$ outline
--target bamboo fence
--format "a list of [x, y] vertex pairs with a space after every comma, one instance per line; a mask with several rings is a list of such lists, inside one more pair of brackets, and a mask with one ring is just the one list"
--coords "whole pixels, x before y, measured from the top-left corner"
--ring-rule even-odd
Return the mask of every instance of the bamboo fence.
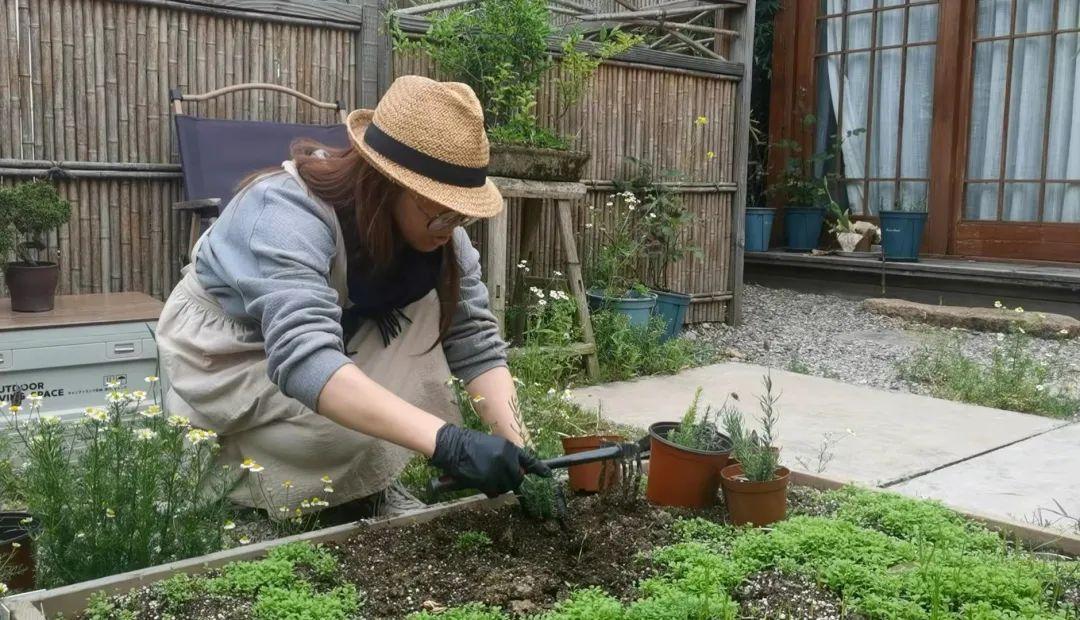
[[[380, 33], [375, 0], [354, 0], [363, 6], [364, 24], [319, 14], [307, 17], [256, 12], [269, 3], [249, 0], [206, 0], [194, 5], [181, 0], [4, 0], [0, 5], [0, 184], [19, 182], [59, 163], [70, 174], [57, 185], [74, 206], [72, 221], [53, 234], [49, 244], [61, 262], [60, 294], [139, 290], [163, 299], [178, 280], [188, 225], [171, 210], [182, 194], [168, 93], [171, 87], [193, 94], [240, 82], [261, 81], [286, 85], [324, 101], [341, 101], [345, 106], [369, 105], [392, 76], [410, 73], [431, 74], [427, 60], [409, 55], [390, 59], [384, 43], [372, 39]], [[674, 266], [668, 275], [671, 287], [696, 294], [690, 321], [722, 321], [733, 289], [733, 260], [737, 79], [698, 71], [611, 61], [600, 68], [584, 101], [559, 120], [554, 119], [555, 93], [550, 81], [542, 89], [537, 112], [562, 133], [579, 133], [575, 143], [593, 153], [585, 177], [591, 193], [574, 215], [579, 242], [586, 257], [598, 241], [612, 182], [631, 172], [626, 157], [636, 157], [686, 175], [680, 191], [695, 218], [691, 238], [701, 251]], [[333, 116], [272, 92], [250, 91], [184, 108], [200, 116], [305, 122], [332, 122]], [[546, 273], [559, 268], [561, 256], [552, 209], [545, 209], [542, 233], [525, 252]], [[520, 209], [511, 207], [512, 231], [520, 221]], [[511, 269], [522, 258], [512, 243]], [[703, 127], [693, 122], [701, 115], [709, 120]]]

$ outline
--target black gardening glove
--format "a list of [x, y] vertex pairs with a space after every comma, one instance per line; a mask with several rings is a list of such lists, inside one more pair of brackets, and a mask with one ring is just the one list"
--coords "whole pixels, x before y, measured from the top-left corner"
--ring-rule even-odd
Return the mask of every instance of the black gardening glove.
[[515, 490], [520, 486], [525, 474], [534, 474], [546, 477], [552, 476], [551, 470], [535, 457], [503, 438], [447, 424], [437, 432], [435, 450], [430, 460], [432, 464], [451, 476], [468, 488], [475, 488], [492, 497]]

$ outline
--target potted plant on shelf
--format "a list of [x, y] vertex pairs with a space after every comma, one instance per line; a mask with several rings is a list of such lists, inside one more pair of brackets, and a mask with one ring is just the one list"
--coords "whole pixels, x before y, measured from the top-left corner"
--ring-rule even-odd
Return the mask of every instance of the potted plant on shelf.
[[651, 292], [657, 296], [654, 314], [661, 317], [665, 323], [664, 341], [681, 334], [692, 295], [672, 290], [669, 286], [668, 271], [670, 266], [685, 258], [689, 254], [700, 254], [700, 250], [689, 242], [688, 230], [693, 218], [678, 192], [670, 186], [670, 182], [681, 180], [683, 175], [677, 171], [669, 170], [658, 173], [652, 164], [629, 156], [628, 161], [636, 167], [636, 174], [630, 180], [616, 182], [616, 189], [625, 192], [631, 192], [638, 199], [640, 224], [645, 246], [644, 251], [647, 258], [647, 276]]
[[863, 233], [857, 231], [851, 217], [850, 210], [846, 207], [841, 207], [832, 197], [828, 189], [827, 183], [823, 179], [823, 191], [827, 201], [828, 213], [834, 220], [830, 226], [830, 233], [834, 234], [842, 252], [848, 253], [853, 252], [864, 237]]
[[724, 416], [725, 428], [731, 436], [732, 451], [738, 462], [724, 467], [721, 472], [722, 485], [730, 520], [735, 525], [751, 524], [760, 527], [782, 520], [786, 516], [787, 502], [787, 490], [790, 474], [788, 468], [779, 465], [779, 448], [775, 445], [777, 416], [776, 405], [778, 397], [774, 395], [771, 377], [767, 376], [762, 380], [766, 391], [758, 399], [762, 411], [760, 432], [748, 434], [742, 430], [741, 417], [737, 423], [734, 416]]
[[775, 217], [775, 209], [768, 207], [765, 200], [765, 186], [768, 168], [766, 163], [769, 155], [770, 144], [763, 134], [756, 119], [751, 118], [750, 131], [750, 153], [748, 163], [747, 183], [750, 189], [747, 194], [748, 198], [755, 206], [747, 205], [744, 226], [744, 249], [748, 252], [766, 252], [769, 248], [772, 228]]
[[542, 180], [578, 181], [590, 154], [569, 148], [577, 135], [560, 135], [542, 125], [536, 114], [537, 96], [544, 78], [550, 74], [556, 97], [556, 105], [549, 122], [556, 127], [585, 93], [592, 76], [604, 60], [621, 53], [640, 42], [643, 38], [617, 30], [606, 31], [590, 53], [581, 50], [584, 36], [572, 31], [562, 41], [558, 71], [548, 47], [550, 38], [556, 34], [545, 0], [481, 0], [432, 18], [429, 30], [419, 37], [410, 38], [394, 23], [394, 47], [397, 52], [421, 51], [429, 55], [442, 75], [467, 84], [475, 91], [485, 113], [485, 121], [492, 144], [488, 173], [492, 176]]
[[821, 183], [809, 176], [805, 176], [796, 168], [790, 167], [782, 176], [780, 182], [769, 189], [771, 193], [781, 196], [784, 202], [783, 215], [786, 249], [790, 251], [810, 251], [817, 247], [826, 211], [819, 203], [823, 197]]
[[[645, 255], [646, 239], [641, 224], [640, 201], [631, 191], [624, 191], [613, 196], [606, 204], [614, 219], [611, 228], [599, 224], [599, 237], [593, 247], [589, 268], [587, 299], [592, 310], [609, 310], [625, 315], [632, 326], [644, 326], [649, 323], [658, 297], [642, 283], [639, 274], [639, 266]], [[597, 225], [591, 221], [585, 225], [590, 228]], [[590, 207], [590, 214], [597, 212], [594, 207]]]
[[691, 404], [680, 422], [659, 422], [650, 426], [650, 460], [646, 494], [649, 500], [660, 505], [693, 508], [703, 508], [715, 504], [720, 482], [720, 473], [727, 463], [731, 448], [731, 441], [717, 429], [715, 422], [719, 412], [714, 413], [708, 405], [704, 412], [700, 412], [701, 389], [699, 387]]
[[39, 312], [53, 310], [55, 293], [59, 278], [59, 265], [55, 262], [41, 259], [45, 248], [44, 235], [69, 221], [71, 205], [61, 198], [53, 185], [46, 181], [34, 181], [0, 189], [0, 263], [14, 250], [18, 260], [5, 264], [5, 283], [11, 296], [11, 309], [20, 312]]
[[882, 243], [885, 260], [903, 262], [917, 262], [919, 255], [923, 233], [927, 217], [927, 204], [924, 199], [908, 201], [897, 201], [893, 210], [883, 210], [879, 212], [882, 234]]

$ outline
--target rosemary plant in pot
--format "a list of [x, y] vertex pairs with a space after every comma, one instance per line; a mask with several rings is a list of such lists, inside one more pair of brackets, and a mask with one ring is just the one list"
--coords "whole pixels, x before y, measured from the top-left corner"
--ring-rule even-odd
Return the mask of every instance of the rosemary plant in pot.
[[691, 404], [680, 422], [659, 422], [650, 426], [650, 461], [646, 495], [649, 500], [659, 505], [700, 508], [714, 505], [720, 485], [720, 473], [727, 462], [731, 448], [730, 439], [718, 431], [715, 423], [719, 413], [706, 406], [704, 412], [700, 411], [701, 390], [699, 387]]
[[[650, 291], [641, 279], [640, 270], [646, 255], [647, 241], [642, 222], [640, 201], [633, 192], [623, 191], [613, 196], [606, 203], [606, 211], [613, 220], [605, 223], [587, 222], [586, 228], [598, 228], [599, 233], [590, 253], [587, 296], [590, 307], [593, 311], [607, 310], [626, 315], [633, 326], [644, 326], [649, 323], [657, 300], [657, 294]], [[597, 211], [594, 207], [590, 207], [590, 217]]]
[[785, 518], [787, 507], [787, 491], [790, 475], [788, 468], [779, 465], [779, 448], [775, 445], [777, 416], [776, 405], [778, 397], [774, 395], [771, 377], [767, 376], [762, 380], [766, 391], [758, 399], [762, 411], [760, 432], [747, 433], [743, 427], [739, 412], [728, 412], [723, 420], [725, 430], [731, 438], [733, 453], [738, 462], [724, 467], [721, 472], [724, 497], [731, 521], [735, 525], [751, 524], [758, 527], [770, 524]]
[[53, 310], [55, 293], [59, 278], [59, 267], [56, 262], [43, 260], [41, 254], [46, 248], [43, 235], [69, 221], [71, 205], [61, 198], [53, 185], [46, 181], [34, 181], [0, 189], [0, 262], [5, 261], [11, 251], [15, 251], [18, 260], [7, 263], [5, 267], [5, 283], [11, 296], [11, 309], [20, 312], [39, 312]]
[[658, 171], [650, 163], [631, 157], [627, 160], [636, 167], [636, 174], [628, 181], [616, 182], [616, 189], [634, 194], [640, 206], [640, 223], [647, 260], [647, 277], [650, 290], [658, 296], [654, 313], [665, 321], [664, 341], [681, 334], [692, 295], [670, 289], [668, 275], [670, 267], [682, 260], [689, 254], [700, 254], [700, 250], [689, 242], [688, 229], [693, 219], [679, 193], [667, 183], [680, 180], [684, 177], [680, 172], [672, 170]]
[[[603, 60], [627, 50], [643, 39], [617, 30], [610, 31], [589, 54], [582, 50], [583, 35], [574, 31], [562, 38], [558, 71], [548, 46], [556, 32], [545, 0], [482, 0], [432, 18], [429, 31], [412, 39], [394, 25], [395, 52], [420, 51], [431, 57], [442, 76], [468, 84], [474, 89], [485, 111], [485, 121], [492, 144], [488, 173], [492, 176], [559, 181], [578, 181], [590, 154], [569, 148], [580, 129], [570, 131], [576, 135], [560, 135], [543, 125], [560, 126], [567, 114], [583, 97], [594, 74]], [[537, 116], [537, 96], [544, 79], [550, 75], [557, 103], [544, 125]]]

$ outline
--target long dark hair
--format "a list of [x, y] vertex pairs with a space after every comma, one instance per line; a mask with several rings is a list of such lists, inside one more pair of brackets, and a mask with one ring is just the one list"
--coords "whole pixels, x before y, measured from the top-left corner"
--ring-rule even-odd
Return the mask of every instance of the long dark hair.
[[[376, 169], [353, 148], [340, 149], [326, 146], [310, 140], [300, 140], [293, 144], [290, 153], [300, 175], [310, 191], [334, 208], [340, 222], [348, 258], [348, 270], [359, 269], [367, 273], [376, 274], [390, 270], [405, 243], [397, 228], [392, 211], [406, 190]], [[440, 304], [439, 336], [435, 344], [441, 343], [449, 330], [460, 295], [460, 270], [452, 238], [442, 248], [442, 265], [439, 280], [436, 288]]]

